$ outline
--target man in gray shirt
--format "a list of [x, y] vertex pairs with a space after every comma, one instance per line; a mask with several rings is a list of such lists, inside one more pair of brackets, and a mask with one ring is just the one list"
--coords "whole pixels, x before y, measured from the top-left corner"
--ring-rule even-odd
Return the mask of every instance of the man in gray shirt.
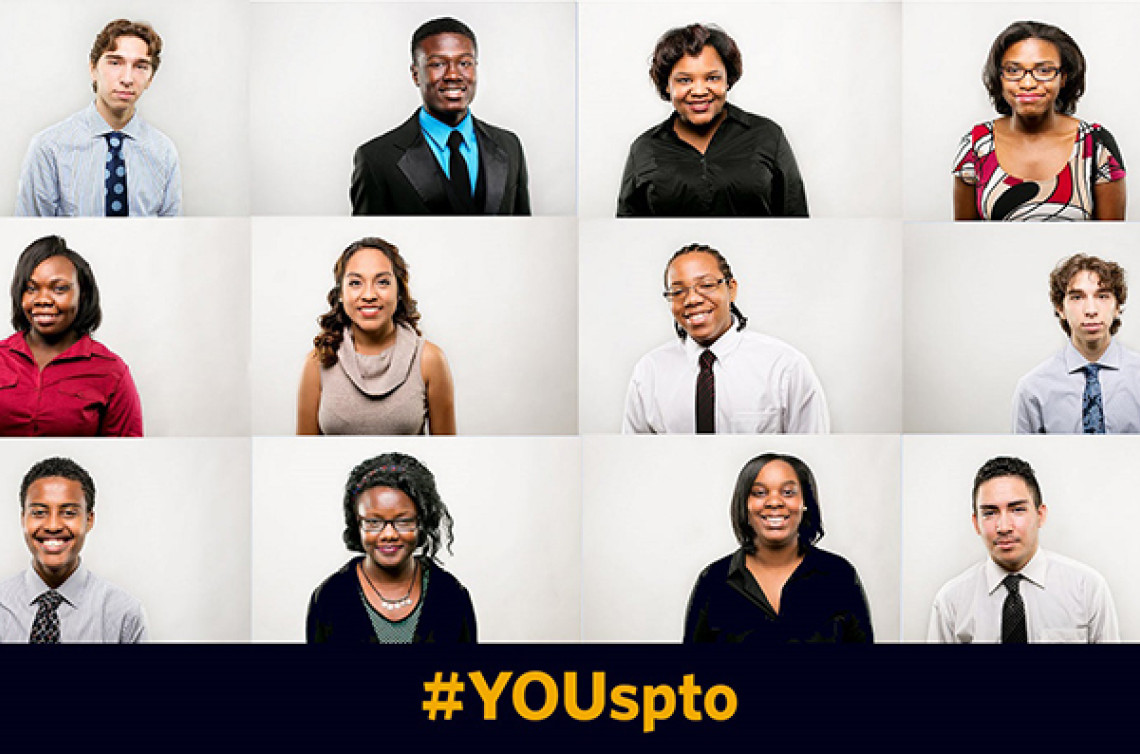
[[21, 516], [26, 544], [33, 557], [28, 569], [0, 582], [0, 642], [27, 643], [93, 642], [114, 643], [136, 643], [147, 640], [147, 628], [142, 605], [130, 595], [93, 574], [80, 561], [80, 551], [94, 523], [95, 487], [90, 475], [74, 461], [64, 458], [49, 458], [34, 465], [23, 478], [20, 491]]
[[1069, 343], [1059, 352], [1028, 373], [1018, 382], [1013, 399], [1013, 432], [1018, 433], [1048, 433], [1093, 434], [1140, 433], [1140, 355], [1112, 339], [1122, 325], [1121, 312], [1128, 296], [1124, 270], [1114, 262], [1079, 253], [1060, 262], [1050, 275], [1050, 298], [1061, 327], [1069, 338]]

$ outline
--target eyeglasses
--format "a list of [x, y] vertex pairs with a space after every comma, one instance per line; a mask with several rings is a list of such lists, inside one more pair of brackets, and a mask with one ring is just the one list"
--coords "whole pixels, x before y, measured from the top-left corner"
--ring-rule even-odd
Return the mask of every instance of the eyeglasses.
[[1018, 82], [1022, 81], [1025, 75], [1029, 74], [1038, 82], [1048, 82], [1054, 80], [1061, 71], [1060, 67], [1049, 65], [1038, 65], [1032, 68], [1024, 68], [1015, 64], [1002, 65], [1001, 72], [1001, 76], [1005, 81], [1014, 82]]
[[702, 297], [707, 297], [713, 294], [721, 284], [726, 283], [729, 278], [723, 277], [715, 280], [702, 280], [690, 286], [684, 286], [678, 285], [663, 292], [662, 294], [665, 299], [671, 302], [679, 301], [685, 298], [691, 290], [696, 290]]
[[415, 532], [418, 527], [418, 520], [413, 518], [384, 519], [382, 518], [358, 518], [361, 529], [368, 532], [382, 532], [390, 523], [397, 533], [405, 534]]

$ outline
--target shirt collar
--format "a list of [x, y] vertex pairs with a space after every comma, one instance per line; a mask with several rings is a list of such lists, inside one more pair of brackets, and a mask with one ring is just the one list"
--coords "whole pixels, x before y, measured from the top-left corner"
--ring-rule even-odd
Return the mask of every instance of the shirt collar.
[[1066, 370], [1069, 374], [1082, 370], [1088, 363], [1095, 363], [1104, 368], [1115, 370], [1120, 370], [1122, 355], [1122, 347], [1114, 337], [1105, 352], [1096, 362], [1089, 362], [1076, 348], [1071, 341], [1067, 343], [1062, 353]]
[[[83, 335], [72, 346], [56, 357], [52, 361], [67, 359], [90, 358], [92, 354], [92, 340], [89, 335]], [[34, 362], [34, 357], [26, 340], [26, 333], [19, 332], [2, 342], [10, 350], [21, 355]]]
[[[800, 578], [818, 570], [818, 557], [816, 548], [812, 545], [804, 545], [804, 557], [800, 564], [795, 570], [789, 580], [793, 578]], [[745, 551], [741, 547], [732, 556], [728, 570], [728, 578], [732, 578], [734, 574], [738, 574], [742, 577], [744, 572], [747, 568]]]
[[682, 343], [686, 356], [693, 364], [697, 363], [700, 355], [705, 349], [711, 350], [718, 360], [722, 360], [739, 346], [742, 340], [742, 332], [737, 329], [738, 325], [737, 319], [733, 315], [731, 324], [728, 330], [709, 346], [704, 346], [694, 341], [692, 337], [686, 335]]
[[447, 149], [447, 143], [451, 130], [457, 130], [461, 134], [467, 147], [474, 147], [476, 138], [472, 115], [469, 109], [465, 117], [457, 126], [453, 127], [437, 119], [421, 107], [418, 112], [418, 119], [421, 129], [427, 138], [431, 139], [438, 149], [443, 150]]
[[[97, 109], [93, 100], [83, 112], [83, 120], [92, 138], [103, 138], [104, 135], [116, 131], [103, 118]], [[142, 121], [138, 114], [136, 109], [135, 113], [127, 124], [118, 131], [133, 139], [139, 139], [142, 127]]]
[[[749, 128], [750, 124], [741, 116], [742, 111], [734, 106], [730, 103], [726, 103], [724, 110], [726, 113], [726, 121], [731, 121], [739, 125], [744, 128]], [[673, 130], [673, 123], [677, 116], [675, 110], [668, 118], [657, 126], [653, 131], [654, 135], [659, 137], [670, 135], [676, 136]]]
[[[90, 573], [81, 559], [78, 567], [63, 584], [55, 589], [71, 607], [77, 607], [82, 600], [89, 579]], [[35, 599], [45, 592], [51, 589], [43, 580], [33, 567], [29, 566], [25, 572], [23, 600], [29, 605], [33, 604]]]
[[[1048, 559], [1044, 550], [1039, 547], [1037, 551], [1031, 559], [1017, 572], [1027, 581], [1041, 588], [1045, 588], [1045, 581]], [[992, 595], [1002, 584], [1005, 578], [1011, 573], [994, 562], [992, 558], [987, 558], [984, 569], [987, 593]]]

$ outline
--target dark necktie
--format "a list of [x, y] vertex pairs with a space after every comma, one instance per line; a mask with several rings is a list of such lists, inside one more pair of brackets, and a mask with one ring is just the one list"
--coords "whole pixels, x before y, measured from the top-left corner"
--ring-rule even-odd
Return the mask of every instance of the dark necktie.
[[707, 349], [700, 354], [699, 359], [700, 370], [696, 386], [695, 405], [696, 433], [715, 433], [715, 386], [713, 370], [713, 364], [717, 356]]
[[127, 179], [125, 163], [122, 154], [122, 146], [125, 138], [122, 132], [115, 131], [104, 135], [108, 144], [105, 173], [105, 216], [128, 216]]
[[1023, 600], [1019, 593], [1019, 583], [1022, 577], [1018, 574], [1010, 574], [1002, 581], [1008, 592], [1003, 604], [1001, 630], [1001, 643], [1027, 643], [1027, 630], [1025, 608]]
[[1083, 369], [1086, 380], [1082, 403], [1082, 431], [1086, 434], [1105, 434], [1105, 421], [1103, 411], [1102, 392], [1098, 374], [1101, 368], [1099, 364], [1090, 363], [1085, 365]]
[[57, 609], [64, 599], [55, 589], [44, 592], [33, 600], [39, 605], [33, 621], [29, 640], [30, 644], [51, 643], [60, 643], [60, 625]]
[[449, 163], [449, 176], [452, 187], [458, 196], [462, 199], [470, 201], [472, 196], [470, 178], [466, 161], [460, 152], [460, 148], [464, 142], [463, 136], [456, 130], [451, 130], [447, 143], [450, 152]]

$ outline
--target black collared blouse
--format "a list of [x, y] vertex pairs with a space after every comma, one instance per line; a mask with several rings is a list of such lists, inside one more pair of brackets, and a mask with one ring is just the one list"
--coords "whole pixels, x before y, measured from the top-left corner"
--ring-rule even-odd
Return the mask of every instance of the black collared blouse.
[[714, 134], [704, 154], [678, 137], [673, 129], [674, 113], [670, 118], [639, 136], [632, 144], [623, 175], [616, 216], [671, 216], [808, 217], [808, 208], [803, 183], [791, 148], [781, 128], [773, 121], [726, 104], [726, 117]]
[[868, 605], [861, 583], [853, 566], [840, 556], [807, 545], [802, 561], [783, 587], [779, 614], [775, 612], [745, 563], [745, 553], [740, 550], [713, 563], [701, 573], [691, 595], [685, 622], [684, 642], [756, 642], [769, 644], [799, 642], [872, 643], [873, 631]]

